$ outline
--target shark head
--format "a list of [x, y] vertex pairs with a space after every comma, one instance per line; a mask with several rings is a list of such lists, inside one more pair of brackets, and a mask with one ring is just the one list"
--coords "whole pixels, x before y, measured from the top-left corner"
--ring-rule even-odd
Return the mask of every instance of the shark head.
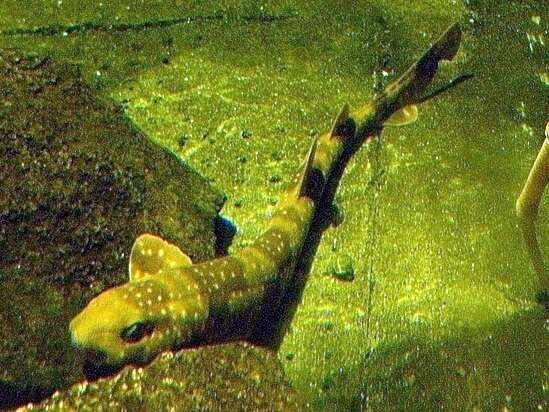
[[184, 331], [184, 320], [179, 316], [175, 316], [176, 307], [181, 307], [180, 303], [170, 302], [169, 295], [158, 283], [152, 280], [147, 280], [135, 284], [129, 283], [125, 285], [108, 290], [93, 299], [84, 310], [73, 319], [70, 324], [70, 329], [72, 340], [75, 346], [86, 351], [89, 360], [98, 366], [108, 365], [114, 367], [129, 363], [144, 363], [148, 362], [161, 351], [169, 349], [177, 337], [181, 338]]
[[[180, 268], [188, 265], [188, 261], [183, 262], [181, 257], [177, 258], [175, 249], [169, 250], [173, 245], [150, 235], [144, 235], [136, 241], [130, 259], [130, 282], [105, 291], [93, 299], [70, 323], [70, 332], [74, 346], [84, 351], [87, 356], [87, 364], [94, 367], [118, 368], [128, 364], [142, 364], [150, 362], [155, 356], [164, 351], [183, 346], [191, 341], [194, 333], [203, 327], [207, 314], [207, 308], [195, 283]], [[178, 281], [165, 281], [170, 278]]]

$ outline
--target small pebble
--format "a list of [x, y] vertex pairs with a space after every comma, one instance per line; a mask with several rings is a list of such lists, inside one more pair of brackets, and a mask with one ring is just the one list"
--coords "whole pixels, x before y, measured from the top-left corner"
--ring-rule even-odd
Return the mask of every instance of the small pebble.
[[187, 134], [183, 134], [179, 136], [177, 141], [178, 143], [179, 148], [183, 148], [187, 143], [189, 139], [189, 137]]
[[347, 255], [342, 255], [337, 257], [334, 263], [331, 268], [331, 274], [335, 279], [346, 281], [350, 281], [354, 280], [354, 267], [353, 260]]
[[252, 132], [251, 131], [243, 130], [240, 133], [240, 137], [244, 138], [246, 139], [251, 137], [252, 136]]

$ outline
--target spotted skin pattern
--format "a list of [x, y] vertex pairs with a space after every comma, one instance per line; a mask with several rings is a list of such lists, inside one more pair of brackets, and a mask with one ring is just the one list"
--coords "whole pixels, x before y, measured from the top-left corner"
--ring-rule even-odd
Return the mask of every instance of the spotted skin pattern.
[[[247, 339], [254, 329], [269, 295], [280, 291], [280, 285], [289, 279], [281, 279], [281, 273], [289, 273], [288, 267], [292, 267], [303, 246], [315, 209], [314, 197], [301, 194], [313, 170], [327, 176], [343, 149], [342, 140], [329, 133], [318, 138], [303, 165], [287, 189], [283, 192], [266, 231], [251, 245], [232, 255], [195, 264], [175, 246], [153, 235], [146, 234], [136, 239], [130, 259], [130, 281], [126, 284], [107, 290], [92, 300], [86, 308], [71, 321], [70, 328], [74, 344], [95, 354], [94, 363], [116, 366], [131, 363], [147, 363], [159, 353], [166, 350], [231, 340]], [[322, 191], [322, 186], [315, 189]]]
[[150, 234], [141, 235], [135, 242], [130, 259], [130, 280], [127, 284], [107, 290], [92, 300], [86, 308], [72, 320], [70, 327], [72, 339], [75, 345], [94, 355], [93, 362], [98, 365], [120, 366], [130, 363], [147, 363], [162, 351], [232, 340], [250, 340], [257, 343], [252, 335], [273, 303], [281, 301], [279, 296], [292, 281], [291, 276], [308, 234], [314, 214], [331, 173], [344, 162], [344, 153], [353, 143], [351, 138], [355, 136], [354, 120], [345, 106], [335, 121], [331, 132], [318, 137], [313, 144], [304, 164], [281, 196], [267, 229], [254, 243], [233, 255], [195, 264], [176, 246]]
[[153, 235], [145, 234], [136, 239], [130, 258], [130, 279], [128, 283], [105, 291], [94, 299], [71, 321], [70, 330], [75, 345], [86, 350], [96, 365], [121, 366], [130, 363], [147, 363], [162, 351], [238, 339], [255, 341], [254, 334], [270, 320], [268, 316], [282, 299], [282, 294], [291, 288], [304, 244], [319, 228], [311, 226], [316, 209], [333, 198], [339, 178], [349, 159], [369, 137], [380, 132], [386, 124], [406, 124], [417, 120], [417, 104], [427, 101], [471, 77], [466, 74], [432, 92], [424, 94], [435, 75], [440, 61], [453, 59], [458, 51], [461, 38], [461, 29], [456, 22], [403, 75], [391, 83], [368, 103], [351, 113], [346, 105], [337, 117], [331, 131], [316, 138], [302, 167], [281, 197], [267, 229], [252, 245], [233, 255], [193, 265], [188, 257], [175, 246]]

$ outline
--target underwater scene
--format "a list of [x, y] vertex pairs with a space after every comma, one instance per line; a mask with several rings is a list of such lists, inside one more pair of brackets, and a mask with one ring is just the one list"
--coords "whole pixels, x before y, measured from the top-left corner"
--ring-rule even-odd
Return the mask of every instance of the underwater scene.
[[549, 8], [546, 1], [445, 0], [273, 1], [91, 0], [1, 0], [0, 5], [0, 410], [51, 411], [545, 411], [549, 406], [549, 196], [542, 196], [549, 181]]

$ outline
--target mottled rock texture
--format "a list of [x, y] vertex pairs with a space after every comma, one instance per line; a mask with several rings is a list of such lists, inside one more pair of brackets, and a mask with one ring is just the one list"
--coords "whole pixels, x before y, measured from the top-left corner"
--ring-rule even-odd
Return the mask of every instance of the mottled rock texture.
[[197, 262], [212, 257], [215, 252], [217, 214], [224, 201], [223, 195], [212, 189], [206, 181], [167, 150], [151, 142], [126, 118], [120, 108], [99, 96], [82, 82], [76, 67], [55, 64], [47, 58], [18, 56], [17, 52], [0, 51], [0, 325], [0, 407], [19, 401], [39, 398], [50, 392], [81, 380], [81, 361], [71, 348], [67, 322], [94, 296], [103, 289], [126, 281], [128, 255], [134, 239], [143, 232], [155, 233], [178, 245]]
[[207, 412], [230, 411], [254, 412], [269, 411], [307, 411], [306, 406], [300, 400], [293, 389], [286, 382], [279, 362], [274, 354], [267, 350], [240, 343], [232, 343], [173, 353], [166, 353], [160, 356], [146, 368], [127, 368], [111, 379], [102, 379], [92, 383], [82, 383], [75, 385], [67, 391], [54, 394], [51, 398], [39, 404], [26, 407], [24, 411], [59, 411], [63, 410], [92, 411], [194, 411]]

